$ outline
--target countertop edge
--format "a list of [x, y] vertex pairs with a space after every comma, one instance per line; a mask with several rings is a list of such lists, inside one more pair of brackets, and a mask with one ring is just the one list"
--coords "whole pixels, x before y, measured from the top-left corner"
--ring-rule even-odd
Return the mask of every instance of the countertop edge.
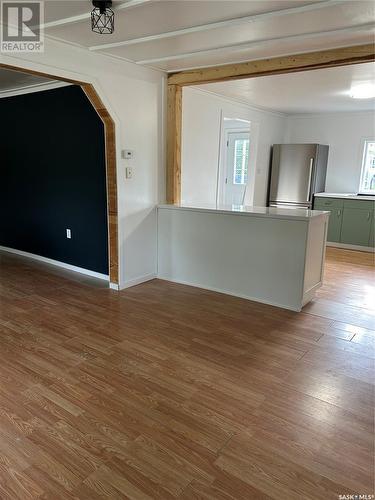
[[333, 198], [340, 199], [345, 199], [361, 201], [371, 201], [375, 202], [375, 197], [370, 195], [358, 195], [354, 193], [353, 194], [349, 193], [329, 193], [323, 192], [321, 193], [315, 193], [314, 196], [315, 197]]
[[170, 204], [161, 204], [156, 207], [159, 209], [176, 210], [201, 212], [219, 214], [242, 216], [247, 216], [255, 218], [261, 218], [272, 219], [308, 221], [320, 217], [328, 217], [330, 213], [329, 211], [318, 211], [316, 210], [310, 211], [310, 215], [306, 216], [300, 215], [293, 215], [293, 209], [286, 209], [291, 214], [267, 214], [254, 211], [240, 211], [225, 209], [221, 209], [201, 207], [181, 206]]

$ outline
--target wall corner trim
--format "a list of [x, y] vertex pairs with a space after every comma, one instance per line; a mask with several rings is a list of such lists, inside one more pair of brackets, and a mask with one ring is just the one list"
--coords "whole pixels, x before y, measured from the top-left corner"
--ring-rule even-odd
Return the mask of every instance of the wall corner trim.
[[119, 286], [119, 289], [122, 290], [129, 288], [157, 278], [157, 274], [155, 273], [151, 273], [146, 275], [135, 278], [127, 281]]

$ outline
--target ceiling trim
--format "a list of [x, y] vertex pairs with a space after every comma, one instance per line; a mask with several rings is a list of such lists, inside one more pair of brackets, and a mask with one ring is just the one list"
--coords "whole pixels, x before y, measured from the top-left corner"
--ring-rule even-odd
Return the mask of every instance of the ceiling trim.
[[338, 111], [316, 112], [311, 112], [295, 113], [295, 112], [286, 114], [289, 119], [305, 119], [321, 117], [323, 115], [326, 117], [337, 115], [341, 115], [348, 114], [353, 115], [357, 114], [358, 115], [369, 114], [374, 115], [374, 109], [365, 109], [361, 110], [344, 110]]
[[237, 25], [256, 22], [275, 17], [300, 13], [303, 13], [340, 4], [346, 0], [325, 0], [319, 2], [280, 10], [270, 11], [264, 13], [238, 17], [222, 21], [193, 26], [172, 31], [164, 32], [152, 35], [116, 42], [97, 45], [89, 47], [89, 50], [95, 51], [100, 50], [106, 50], [112, 48], [137, 44], [194, 33], [220, 28], [224, 28]]
[[44, 82], [22, 86], [17, 88], [4, 90], [0, 90], [0, 98], [4, 98], [16, 96], [31, 93], [55, 89], [63, 87], [72, 85], [71, 83], [60, 81], [47, 81], [49, 82]]
[[[223, 94], [219, 91], [206, 89], [199, 86], [192, 86], [187, 88], [189, 88], [189, 92], [193, 91], [195, 92], [208, 94], [229, 102], [234, 102], [239, 105], [245, 106], [254, 111], [273, 115], [281, 117], [295, 117], [304, 116], [308, 117], [312, 116], [315, 117], [325, 115], [323, 116], [335, 115], [341, 113], [356, 114], [370, 113], [374, 114], [373, 102], [368, 104], [369, 107], [365, 109], [347, 109], [323, 111], [282, 111], [272, 108], [253, 104], [246, 99], [236, 96]], [[374, 99], [368, 99], [368, 101], [374, 101]]]
[[[86, 12], [86, 13], [66, 18], [59, 19], [55, 21], [47, 22], [41, 26], [45, 29], [60, 26], [68, 24], [73, 24], [90, 18], [91, 14], [91, 11]], [[113, 10], [117, 11], [122, 10], [141, 5], [148, 2], [153, 0], [128, 0], [118, 5], [113, 7]]]
[[202, 94], [206, 94], [231, 103], [235, 102], [239, 106], [245, 107], [255, 112], [263, 113], [268, 114], [279, 117], [286, 117], [290, 114], [270, 108], [265, 107], [252, 104], [245, 100], [237, 97], [230, 97], [211, 90], [203, 89], [199, 86], [189, 87], [189, 91], [197, 92]]
[[198, 50], [187, 53], [186, 52], [167, 56], [136, 61], [137, 64], [144, 65], [154, 63], [170, 61], [192, 57], [199, 55], [211, 54], [215, 52], [231, 51], [240, 48], [250, 48], [277, 42], [286, 41], [298, 41], [307, 38], [313, 39], [331, 35], [369, 30], [370, 29], [375, 30], [375, 23], [366, 23], [366, 24], [347, 27], [334, 30], [314, 32], [297, 34], [298, 35], [289, 35], [281, 37], [261, 39], [250, 42], [242, 42], [208, 49]]

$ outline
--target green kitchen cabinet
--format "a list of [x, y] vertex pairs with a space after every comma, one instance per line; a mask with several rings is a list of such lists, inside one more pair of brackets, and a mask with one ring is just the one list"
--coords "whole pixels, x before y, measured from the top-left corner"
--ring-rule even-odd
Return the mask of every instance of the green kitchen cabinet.
[[327, 241], [334, 242], [340, 242], [341, 235], [342, 219], [342, 213], [343, 213], [342, 209], [333, 209], [335, 210], [330, 210], [330, 214], [328, 226], [327, 237]]
[[374, 213], [372, 215], [370, 232], [369, 245], [370, 247], [374, 247], [375, 245], [374, 228], [375, 224], [375, 220]]
[[339, 210], [344, 208], [344, 201], [343, 199], [331, 198], [315, 198], [314, 203], [314, 209], [317, 210], [322, 210], [329, 211], [335, 209]]
[[343, 199], [325, 198], [316, 198], [314, 204], [314, 209], [316, 210], [329, 211], [330, 213], [327, 236], [327, 241], [339, 243], [340, 242], [342, 221], [343, 209]]
[[370, 235], [373, 219], [371, 210], [366, 210], [344, 207], [343, 218], [341, 232], [341, 243], [363, 246], [369, 246]]
[[359, 246], [370, 247], [374, 247], [374, 220], [375, 222], [374, 211], [375, 203], [369, 200], [334, 198], [316, 197], [314, 201], [314, 210], [321, 210], [330, 211], [330, 214], [327, 237], [327, 242], [340, 243]]

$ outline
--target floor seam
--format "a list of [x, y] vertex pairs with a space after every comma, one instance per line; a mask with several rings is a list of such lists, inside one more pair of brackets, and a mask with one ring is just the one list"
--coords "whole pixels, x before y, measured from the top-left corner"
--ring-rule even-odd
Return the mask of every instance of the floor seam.
[[216, 457], [217, 459], [219, 455], [223, 450], [229, 443], [231, 440], [236, 434], [236, 432], [233, 432], [233, 433], [224, 443], [217, 451], [216, 453]]
[[187, 485], [182, 488], [180, 493], [177, 496], [177, 498], [179, 498], [183, 495], [187, 488], [191, 485], [194, 480], [194, 478], [190, 480], [187, 484]]

